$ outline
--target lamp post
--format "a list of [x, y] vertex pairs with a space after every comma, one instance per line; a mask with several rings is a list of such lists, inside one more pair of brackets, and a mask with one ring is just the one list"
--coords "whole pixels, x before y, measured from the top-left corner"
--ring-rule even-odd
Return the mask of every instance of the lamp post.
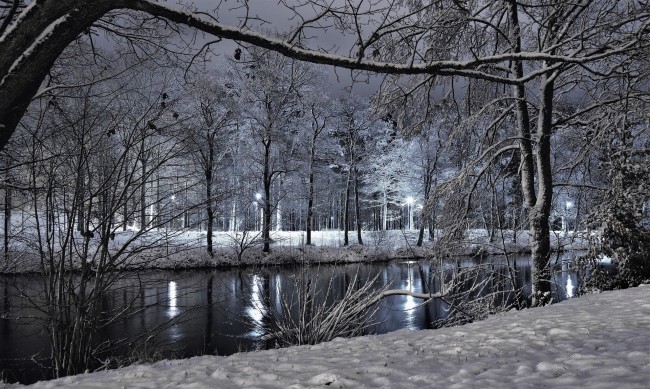
[[564, 231], [565, 233], [568, 232], [569, 226], [568, 218], [570, 209], [573, 207], [573, 202], [571, 201], [566, 201], [565, 205], [564, 222], [565, 220]]
[[[259, 206], [259, 202], [262, 197], [261, 193], [256, 193], [255, 196], [256, 201], [255, 202], [256, 206], [255, 207], [255, 211], [256, 229], [257, 231], [261, 230], [263, 223], [263, 208]], [[260, 210], [259, 228], [257, 228], [257, 221], [258, 207], [259, 207], [261, 211]]]
[[406, 198], [407, 209], [408, 215], [408, 229], [411, 230], [413, 225], [413, 220], [412, 205], [414, 201], [413, 197], [410, 196]]
[[[172, 229], [174, 229], [174, 217], [175, 209], [176, 197], [173, 193], [170, 197], [170, 199], [172, 203], [172, 213], [169, 223]], [[165, 224], [167, 224], [166, 222]]]

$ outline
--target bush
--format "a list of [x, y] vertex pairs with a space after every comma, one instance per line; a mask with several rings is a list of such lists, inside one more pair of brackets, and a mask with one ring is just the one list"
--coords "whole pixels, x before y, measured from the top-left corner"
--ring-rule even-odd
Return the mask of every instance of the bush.
[[333, 287], [335, 276], [331, 276], [326, 287], [322, 288], [317, 285], [317, 277], [305, 271], [301, 271], [301, 275], [296, 281], [296, 289], [288, 295], [282, 295], [280, 303], [282, 312], [273, 311], [271, 301], [264, 301], [265, 307], [260, 310], [266, 313], [263, 328], [256, 329], [263, 333], [262, 340], [274, 341], [277, 347], [285, 347], [295, 345], [312, 345], [332, 340], [338, 337], [352, 337], [361, 335], [370, 327], [376, 323], [371, 319], [376, 310], [377, 295], [381, 294], [388, 287], [376, 288], [376, 282], [379, 275], [365, 281], [360, 281], [358, 271], [349, 282], [342, 298], [332, 301], [334, 292]]

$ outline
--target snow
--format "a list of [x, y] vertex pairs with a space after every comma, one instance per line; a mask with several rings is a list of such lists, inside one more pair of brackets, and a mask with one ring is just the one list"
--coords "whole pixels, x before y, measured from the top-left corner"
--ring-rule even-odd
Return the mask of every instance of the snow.
[[29, 4], [28, 4], [18, 16], [16, 20], [8, 26], [8, 27], [0, 37], [0, 44], [2, 44], [7, 38], [15, 29], [19, 25], [20, 25], [27, 16], [36, 5], [36, 1], [33, 1]]
[[521, 311], [513, 311], [464, 326], [436, 330], [414, 331], [402, 330], [383, 335], [334, 340], [324, 344], [236, 354], [228, 357], [207, 356], [181, 360], [166, 360], [150, 365], [135, 365], [116, 370], [93, 373], [36, 383], [33, 388], [311, 388], [326, 386], [336, 388], [374, 388], [378, 387], [407, 388], [439, 387], [450, 388], [536, 388], [584, 387], [592, 389], [605, 388], [650, 388], [650, 284], [639, 287], [571, 299], [555, 305]]
[[[334, 230], [312, 231], [312, 246], [305, 245], [306, 235], [305, 231], [271, 231], [271, 253], [262, 253], [261, 231], [251, 231], [244, 237], [241, 232], [215, 232], [213, 238], [214, 257], [208, 255], [206, 249], [206, 232], [193, 230], [153, 230], [133, 239], [137, 232], [130, 229], [126, 231], [116, 231], [115, 239], [110, 242], [111, 249], [115, 252], [124, 246], [129, 240], [134, 239], [128, 246], [133, 253], [121, 266], [127, 269], [184, 269], [204, 267], [221, 267], [255, 265], [274, 265], [304, 263], [346, 263], [379, 261], [391, 259], [428, 258], [433, 255], [432, 243], [426, 238], [423, 247], [416, 247], [418, 231], [412, 230], [362, 231], [364, 246], [356, 245], [356, 230], [349, 233], [350, 246], [343, 247], [344, 236], [342, 231]], [[21, 243], [30, 241], [35, 235], [35, 228], [28, 222], [20, 224], [20, 218], [16, 217], [15, 231], [11, 245], [12, 259], [7, 263], [0, 262], [0, 272], [11, 273], [39, 272], [40, 263], [38, 255], [32, 248]], [[455, 248], [458, 252], [470, 256], [477, 253], [498, 255], [503, 253], [504, 245], [499, 243], [490, 244], [488, 231], [479, 229], [467, 231], [463, 247]], [[584, 250], [587, 246], [587, 240], [580, 237], [551, 235], [552, 247], [567, 250]], [[512, 231], [506, 231], [505, 249], [510, 253], [529, 253], [529, 237], [527, 231], [518, 231], [517, 245], [512, 242]], [[98, 235], [91, 240], [91, 248], [97, 249], [100, 239]], [[244, 253], [240, 253], [242, 238], [246, 241]], [[76, 239], [83, 240], [76, 231]], [[140, 251], [144, 246], [148, 249]]]
[[[37, 48], [53, 36], [56, 28], [71, 18], [71, 14], [65, 14], [57, 19], [45, 28], [39, 35], [32, 45], [23, 52], [10, 67], [5, 76], [0, 81], [0, 85], [4, 84], [6, 79], [28, 58], [29, 58], [36, 49]], [[27, 15], [28, 8], [20, 15]], [[18, 22], [14, 22], [14, 26], [18, 25]], [[3, 37], [8, 35], [4, 34]]]

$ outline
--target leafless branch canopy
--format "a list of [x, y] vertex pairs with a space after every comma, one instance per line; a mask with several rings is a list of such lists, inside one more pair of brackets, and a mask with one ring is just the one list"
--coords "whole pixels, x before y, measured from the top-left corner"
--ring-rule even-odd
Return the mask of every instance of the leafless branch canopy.
[[[473, 1], [439, 0], [427, 2], [408, 0], [281, 0], [281, 21], [270, 21], [258, 15], [266, 10], [246, 0], [233, 7], [222, 1], [211, 11], [150, 0], [101, 0], [97, 1], [65, 0], [54, 2], [34, 1], [27, 6], [21, 1], [5, 1], [0, 4], [0, 112], [0, 147], [4, 147], [52, 64], [70, 43], [96, 28], [120, 37], [135, 46], [145, 41], [152, 48], [162, 45], [157, 38], [181, 31], [181, 26], [188, 26], [221, 39], [228, 39], [276, 51], [292, 58], [356, 70], [400, 75], [419, 74], [442, 76], [460, 76], [508, 84], [522, 84], [558, 70], [579, 67], [594, 74], [606, 74], [618, 72], [622, 64], [629, 63], [650, 44], [650, 10], [647, 2], [598, 0], [569, 3], [516, 3], [521, 15], [517, 34], [513, 34], [506, 10], [512, 1]], [[511, 61], [526, 62], [526, 72], [514, 78], [509, 72]], [[191, 43], [195, 36], [182, 34], [182, 39]]]

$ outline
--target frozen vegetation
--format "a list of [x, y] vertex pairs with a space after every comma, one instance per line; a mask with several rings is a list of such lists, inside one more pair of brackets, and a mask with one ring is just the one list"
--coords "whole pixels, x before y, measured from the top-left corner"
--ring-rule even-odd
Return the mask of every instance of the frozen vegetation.
[[314, 387], [349, 388], [417, 388], [432, 387], [455, 388], [630, 388], [648, 388], [650, 384], [650, 284], [639, 287], [586, 296], [546, 307], [510, 312], [468, 325], [432, 330], [414, 331], [402, 330], [383, 335], [334, 340], [323, 344], [237, 354], [227, 357], [209, 356], [180, 360], [166, 360], [150, 365], [135, 365], [116, 370], [93, 373], [36, 383], [33, 388], [306, 388]]

